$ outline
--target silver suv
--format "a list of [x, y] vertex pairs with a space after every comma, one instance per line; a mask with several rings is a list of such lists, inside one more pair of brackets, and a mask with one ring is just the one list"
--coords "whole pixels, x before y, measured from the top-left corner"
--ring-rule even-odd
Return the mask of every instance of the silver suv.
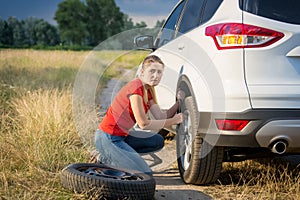
[[166, 65], [163, 78], [157, 89], [159, 105], [163, 108], [167, 108], [174, 103], [176, 93], [179, 89], [185, 91], [186, 97], [181, 106], [181, 110], [185, 117], [184, 123], [176, 127], [178, 166], [182, 178], [186, 183], [197, 184], [206, 184], [214, 182], [221, 172], [222, 162], [231, 161], [240, 161], [253, 158], [295, 154], [300, 154], [300, 5], [300, 0], [181, 0], [169, 16], [154, 42], [152, 36], [142, 36], [135, 38], [135, 43], [140, 47], [153, 49], [152, 54], [160, 56]]

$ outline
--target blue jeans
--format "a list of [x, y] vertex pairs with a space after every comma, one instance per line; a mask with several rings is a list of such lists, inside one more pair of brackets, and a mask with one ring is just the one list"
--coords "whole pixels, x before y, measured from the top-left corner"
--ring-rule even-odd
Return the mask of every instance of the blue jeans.
[[152, 172], [150, 168], [143, 158], [138, 154], [143, 153], [148, 153], [152, 152], [157, 151], [163, 148], [164, 144], [164, 139], [161, 135], [149, 132], [143, 131], [130, 131], [128, 137], [118, 136], [113, 136], [100, 130], [97, 130], [95, 136], [95, 145], [100, 154], [100, 162], [110, 165], [122, 168], [136, 170], [152, 175]]

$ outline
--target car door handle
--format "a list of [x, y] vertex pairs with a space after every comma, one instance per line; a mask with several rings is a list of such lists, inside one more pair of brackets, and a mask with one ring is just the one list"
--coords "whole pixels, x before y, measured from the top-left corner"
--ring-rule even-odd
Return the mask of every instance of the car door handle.
[[289, 52], [288, 52], [286, 56], [289, 57], [300, 57], [300, 46], [297, 47], [293, 49]]

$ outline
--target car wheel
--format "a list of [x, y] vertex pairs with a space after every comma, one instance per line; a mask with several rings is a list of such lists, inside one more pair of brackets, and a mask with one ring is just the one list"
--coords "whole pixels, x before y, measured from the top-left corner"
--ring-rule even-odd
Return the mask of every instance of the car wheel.
[[77, 164], [72, 164], [64, 168], [60, 174], [61, 182], [64, 188], [80, 193], [85, 193], [90, 196], [93, 196], [93, 198], [106, 199], [153, 199], [155, 191], [155, 182], [154, 178], [144, 173], [138, 172], [132, 170], [122, 169], [111, 167], [103, 164], [87, 163], [75, 163]]
[[222, 164], [224, 151], [222, 147], [214, 147], [205, 141], [202, 133], [202, 137], [198, 132], [199, 116], [197, 109], [196, 104], [192, 96], [188, 96], [184, 101], [181, 106], [181, 110], [184, 115], [184, 121], [178, 127], [176, 137], [176, 142], [177, 158], [178, 166], [181, 177], [185, 183], [201, 185], [212, 183], [216, 181], [220, 174], [222, 168]]

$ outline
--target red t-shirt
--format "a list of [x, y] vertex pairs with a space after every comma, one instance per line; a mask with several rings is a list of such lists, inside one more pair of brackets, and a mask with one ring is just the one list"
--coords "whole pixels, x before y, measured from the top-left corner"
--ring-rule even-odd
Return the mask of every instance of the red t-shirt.
[[148, 94], [148, 103], [146, 104], [144, 100], [144, 91], [142, 82], [138, 77], [128, 83], [120, 90], [116, 96], [108, 109], [106, 114], [101, 123], [100, 123], [98, 128], [107, 133], [111, 134], [115, 136], [127, 136], [129, 130], [133, 127], [136, 122], [131, 106], [129, 98], [130, 95], [135, 94], [140, 95], [143, 99], [143, 106], [146, 114], [150, 107], [150, 100], [153, 98], [149, 90], [147, 90]]

